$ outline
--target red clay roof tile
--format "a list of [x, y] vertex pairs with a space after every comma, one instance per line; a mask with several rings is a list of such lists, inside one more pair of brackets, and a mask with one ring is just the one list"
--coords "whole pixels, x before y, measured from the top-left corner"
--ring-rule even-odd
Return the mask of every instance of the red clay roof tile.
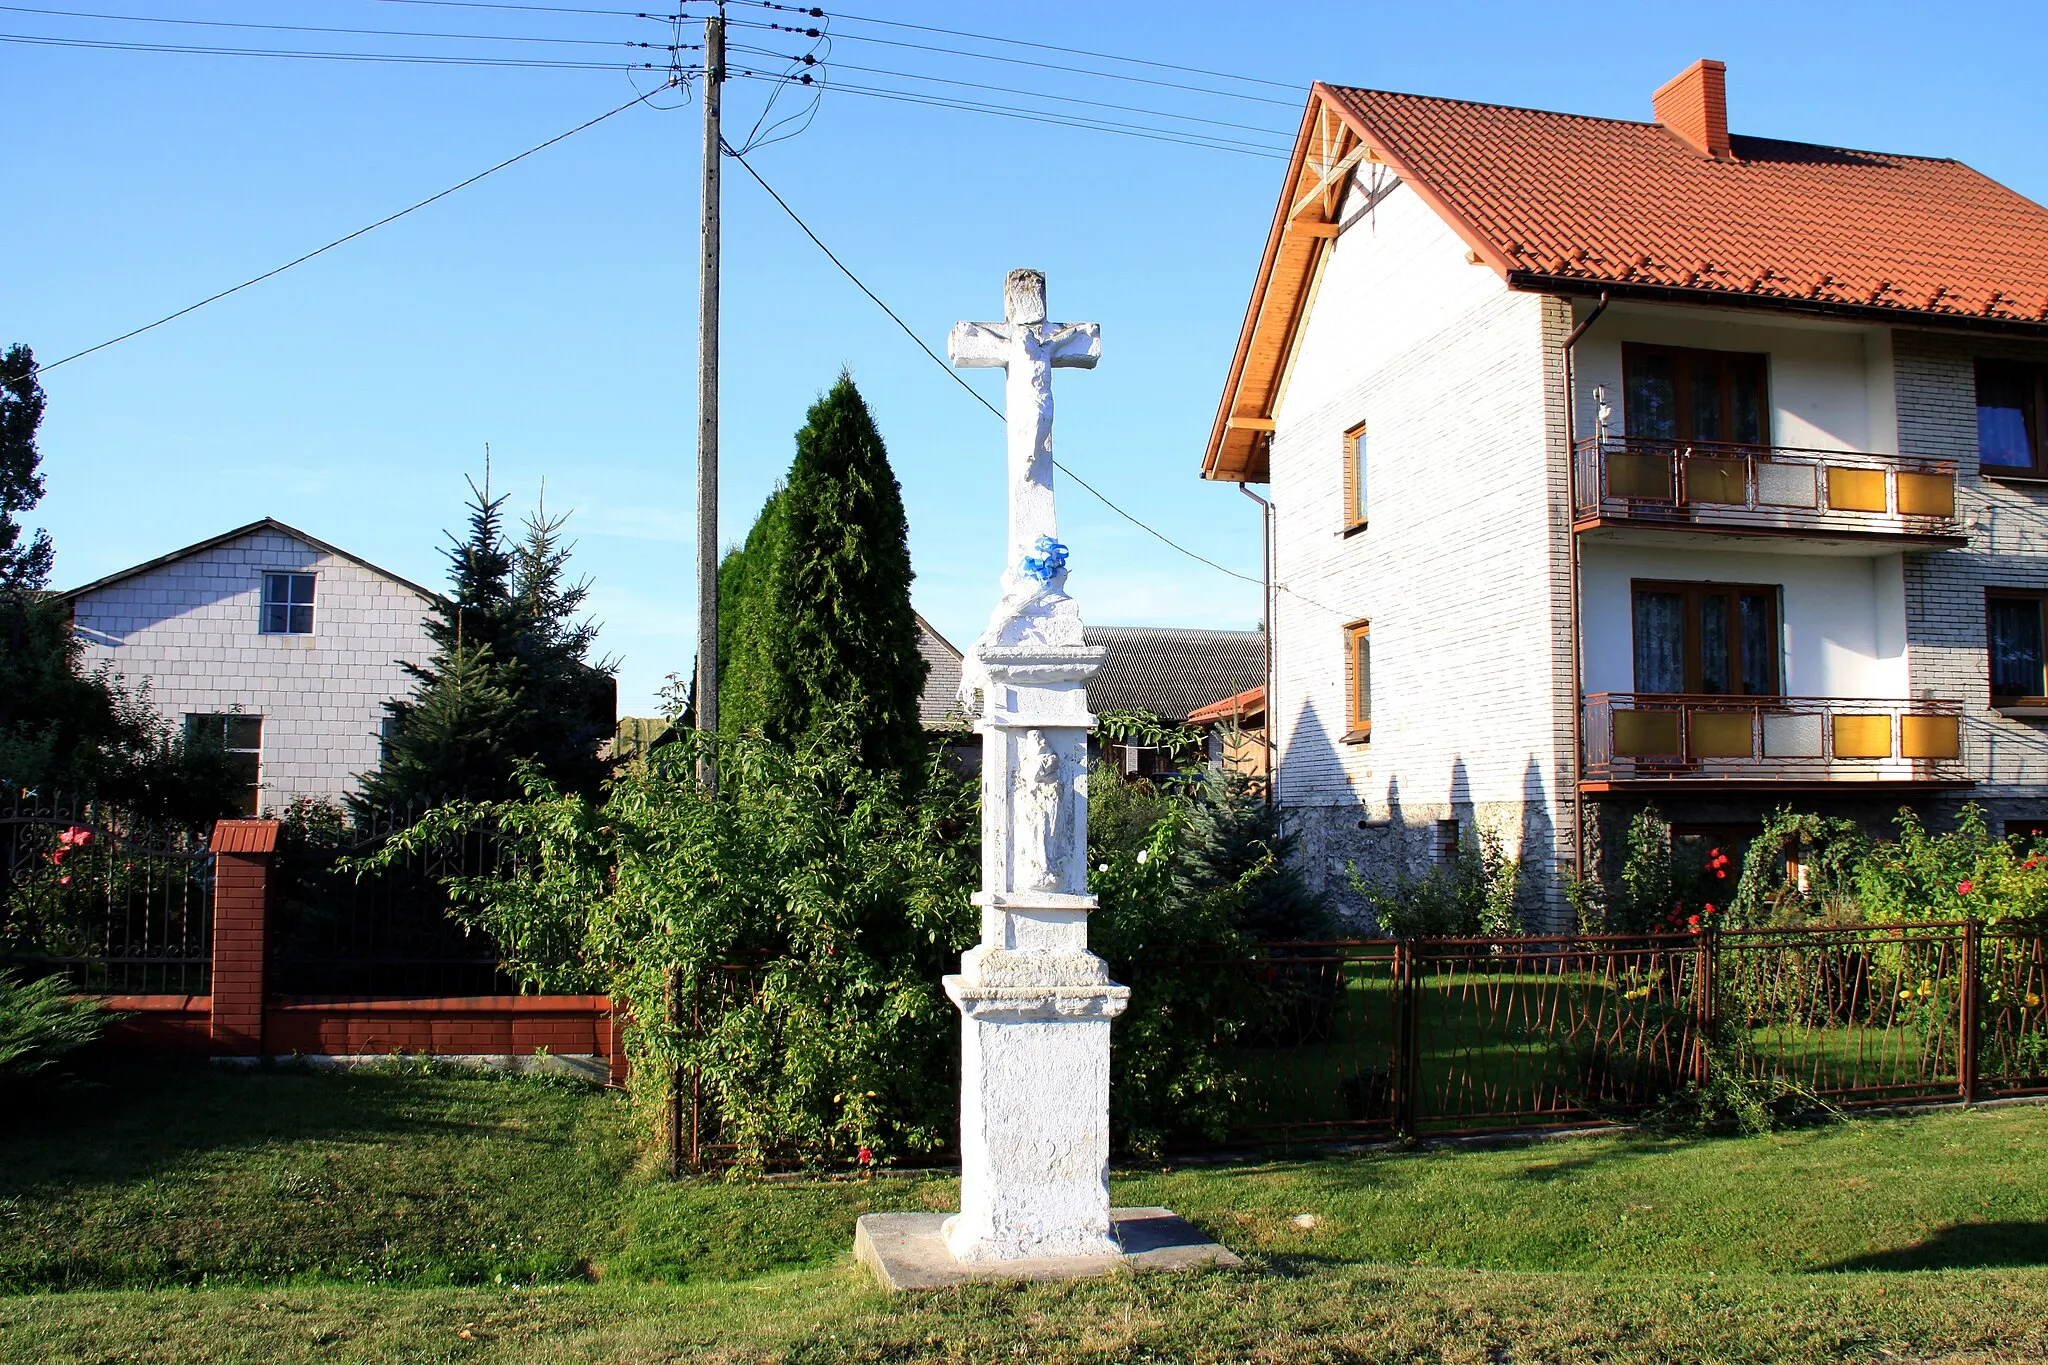
[[1957, 161], [1862, 151], [1736, 135], [1730, 160], [1703, 156], [1660, 125], [1324, 85], [1333, 101], [1503, 262], [1508, 274], [1681, 289], [1709, 295], [1816, 300], [1917, 313], [2036, 322], [2048, 320], [2048, 210]]

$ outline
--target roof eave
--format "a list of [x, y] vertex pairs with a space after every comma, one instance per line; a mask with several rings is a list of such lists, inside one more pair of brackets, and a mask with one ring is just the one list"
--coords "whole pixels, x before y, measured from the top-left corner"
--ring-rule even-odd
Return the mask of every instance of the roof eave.
[[1700, 306], [1783, 312], [1909, 327], [1930, 327], [2048, 338], [2048, 320], [2003, 318], [1991, 315], [1920, 310], [1809, 297], [1763, 294], [1547, 274], [1515, 269], [1505, 273], [1510, 289], [1550, 294], [1594, 296], [1604, 293], [1616, 298]]
[[297, 539], [323, 552], [349, 561], [413, 592], [430, 602], [442, 600], [439, 594], [387, 570], [359, 556], [270, 517], [265, 517], [68, 590], [50, 594], [51, 600], [70, 602], [88, 593], [99, 590], [262, 530], [273, 530]]

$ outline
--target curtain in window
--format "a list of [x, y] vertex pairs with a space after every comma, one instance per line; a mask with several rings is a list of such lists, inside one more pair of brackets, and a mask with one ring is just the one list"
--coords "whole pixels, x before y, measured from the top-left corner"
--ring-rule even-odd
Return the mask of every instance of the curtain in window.
[[1778, 691], [1772, 664], [1776, 654], [1777, 642], [1773, 637], [1771, 601], [1760, 594], [1748, 593], [1739, 598], [1739, 630], [1741, 650], [1742, 693], [1751, 696], [1770, 695]]
[[1635, 691], [1639, 693], [1681, 693], [1685, 691], [1683, 599], [1679, 593], [1643, 592], [1635, 595], [1633, 604], [1634, 674]]
[[1652, 352], [1630, 355], [1626, 376], [1625, 409], [1626, 430], [1629, 437], [1675, 440], [1679, 433], [1677, 387], [1674, 359], [1670, 355]]
[[1991, 598], [1987, 604], [1987, 615], [1991, 692], [1996, 696], [2040, 696], [2043, 688], [2043, 635], [2040, 603], [2032, 600]]
[[2032, 429], [2034, 422], [2031, 376], [2014, 366], [1980, 365], [1976, 385], [1980, 464], [1991, 466], [2029, 468], [2034, 464]]

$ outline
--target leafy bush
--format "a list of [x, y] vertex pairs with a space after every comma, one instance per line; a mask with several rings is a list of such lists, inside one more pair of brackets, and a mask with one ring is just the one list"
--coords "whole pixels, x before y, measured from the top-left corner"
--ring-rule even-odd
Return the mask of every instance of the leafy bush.
[[0, 971], [0, 1085], [22, 1081], [51, 1067], [63, 1056], [97, 1039], [114, 1017], [92, 999], [73, 996], [63, 977], [47, 977], [24, 983]]
[[1257, 1040], [1285, 1001], [1290, 979], [1283, 967], [1246, 966], [1262, 943], [1327, 937], [1334, 925], [1326, 904], [1308, 891], [1288, 860], [1276, 813], [1242, 776], [1185, 770], [1169, 786], [1123, 781], [1108, 765], [1098, 764], [1090, 777], [1090, 888], [1101, 904], [1090, 920], [1091, 947], [1108, 962], [1113, 979], [1133, 985], [1132, 1003], [1112, 1030], [1112, 1131], [1120, 1147], [1149, 1153], [1178, 1133], [1220, 1138], [1246, 1092], [1245, 1062], [1232, 1049]]
[[1524, 932], [1515, 903], [1521, 875], [1521, 860], [1507, 856], [1505, 838], [1498, 830], [1481, 827], [1473, 840], [1463, 840], [1449, 861], [1433, 866], [1419, 876], [1404, 872], [1387, 881], [1371, 881], [1354, 869], [1351, 875], [1352, 886], [1365, 898], [1382, 933], [1395, 937], [1513, 936]]

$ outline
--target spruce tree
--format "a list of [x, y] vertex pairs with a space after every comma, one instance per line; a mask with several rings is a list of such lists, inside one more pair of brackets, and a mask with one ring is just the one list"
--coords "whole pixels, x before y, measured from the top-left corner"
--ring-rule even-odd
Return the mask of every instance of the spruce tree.
[[53, 561], [53, 548], [48, 532], [40, 529], [24, 544], [20, 517], [37, 505], [45, 491], [36, 439], [46, 400], [38, 382], [32, 349], [13, 344], [0, 357], [0, 593], [11, 599], [46, 590]]
[[562, 787], [593, 795], [609, 771], [598, 751], [612, 735], [615, 700], [610, 665], [587, 662], [597, 627], [574, 618], [588, 593], [588, 584], [566, 578], [570, 548], [560, 539], [564, 518], [549, 518], [543, 509], [527, 520], [525, 537], [516, 545], [508, 543], [503, 526], [504, 497], [471, 483], [468, 535], [446, 548], [452, 592], [436, 602], [426, 628], [435, 650], [426, 666], [404, 665], [417, 684], [412, 697], [387, 702], [390, 735], [380, 769], [363, 777], [360, 807], [406, 809], [456, 798], [499, 799], [516, 795], [518, 763], [530, 762]]
[[869, 769], [921, 773], [925, 756], [917, 705], [929, 667], [921, 654], [910, 589], [913, 578], [900, 490], [872, 417], [849, 375], [843, 372], [830, 391], [809, 410], [782, 500], [784, 545], [773, 583], [769, 637], [777, 653], [763, 730], [770, 739], [793, 746], [831, 726]]

